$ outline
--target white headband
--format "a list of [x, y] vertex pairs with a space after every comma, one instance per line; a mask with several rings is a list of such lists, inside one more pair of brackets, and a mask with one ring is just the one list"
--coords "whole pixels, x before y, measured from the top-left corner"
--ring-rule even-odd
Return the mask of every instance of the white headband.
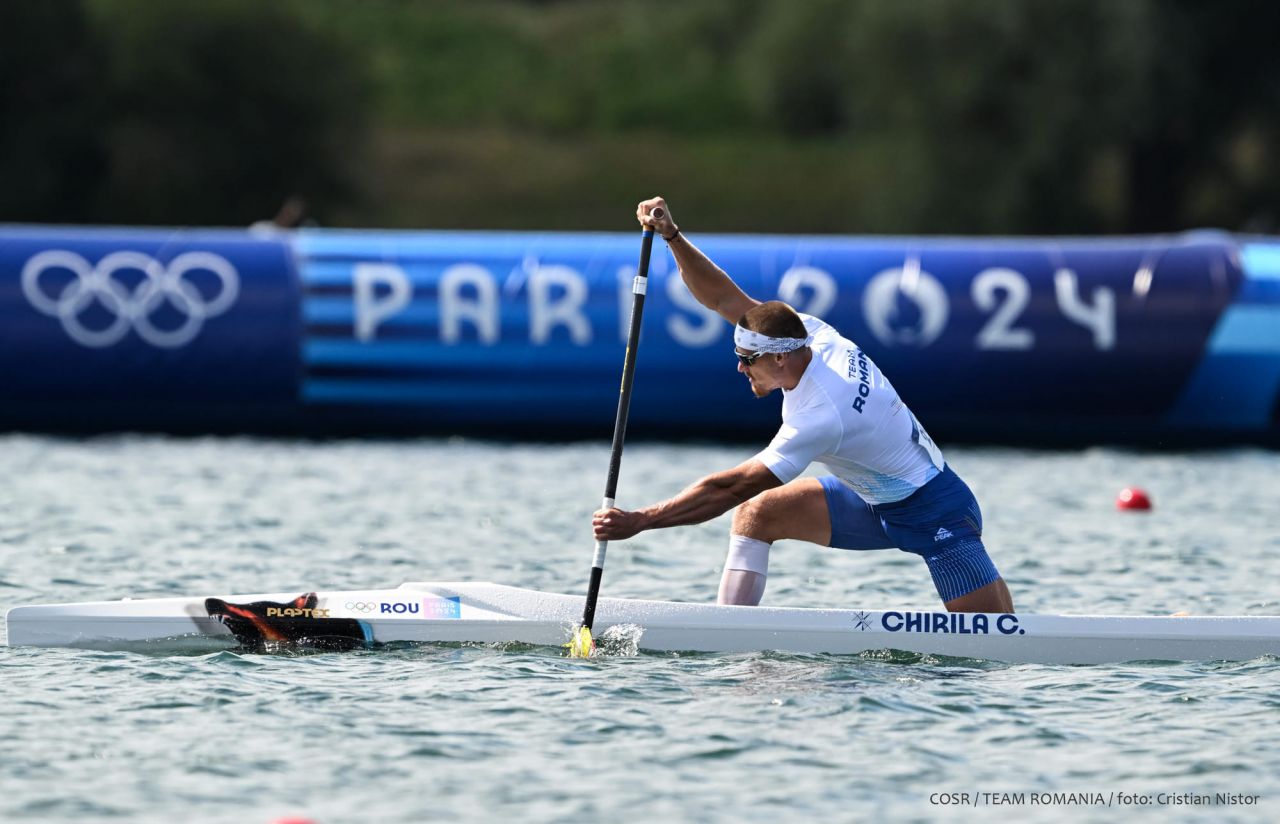
[[805, 338], [776, 338], [746, 329], [740, 325], [735, 325], [734, 342], [738, 348], [753, 352], [776, 353], [787, 353], [811, 345], [813, 337], [809, 336]]

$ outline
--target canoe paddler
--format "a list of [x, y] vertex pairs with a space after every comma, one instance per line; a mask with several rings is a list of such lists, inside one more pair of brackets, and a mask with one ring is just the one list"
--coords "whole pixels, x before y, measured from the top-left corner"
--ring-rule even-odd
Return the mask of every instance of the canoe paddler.
[[[743, 464], [699, 479], [672, 498], [633, 512], [614, 508], [594, 513], [593, 527], [596, 540], [624, 540], [646, 530], [705, 522], [736, 507], [718, 599], [723, 604], [758, 605], [764, 592], [771, 545], [778, 540], [795, 539], [846, 550], [898, 549], [921, 556], [947, 609], [957, 612], [1013, 612], [1012, 596], [983, 545], [981, 512], [974, 496], [870, 357], [829, 324], [778, 301], [761, 302], [750, 297], [681, 232], [663, 198], [655, 197], [637, 205], [639, 223], [665, 239], [694, 298], [733, 325], [737, 367], [759, 399], [779, 389], [783, 392], [782, 425], [769, 445]], [[811, 462], [823, 463], [830, 474], [817, 478], [799, 478]]]

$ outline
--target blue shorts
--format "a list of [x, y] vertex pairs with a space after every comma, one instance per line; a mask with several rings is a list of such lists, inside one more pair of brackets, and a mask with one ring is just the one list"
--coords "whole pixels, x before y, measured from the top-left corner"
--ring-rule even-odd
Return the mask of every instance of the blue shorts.
[[1000, 577], [982, 542], [982, 517], [977, 501], [966, 484], [948, 467], [903, 501], [872, 505], [865, 502], [848, 486], [834, 475], [819, 478], [825, 492], [832, 528], [830, 547], [857, 550], [897, 548], [924, 557], [938, 592], [945, 603], [992, 583]]

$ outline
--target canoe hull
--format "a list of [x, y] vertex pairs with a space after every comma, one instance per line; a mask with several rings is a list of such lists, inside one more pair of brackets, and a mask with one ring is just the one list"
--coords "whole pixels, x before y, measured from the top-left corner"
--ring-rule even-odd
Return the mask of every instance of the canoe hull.
[[[1086, 664], [1144, 660], [1246, 660], [1265, 655], [1280, 655], [1280, 617], [1081, 616], [966, 614], [912, 610], [867, 610], [749, 607], [602, 598], [597, 607], [594, 634], [620, 633], [641, 649], [656, 651], [739, 652], [769, 650], [804, 653], [858, 654], [891, 649], [934, 655], [1029, 663]], [[369, 643], [450, 643], [558, 645], [567, 643], [582, 611], [583, 598], [486, 583], [419, 582], [392, 589], [317, 592], [304, 608], [298, 592], [200, 598], [176, 598], [15, 607], [6, 616], [9, 646], [109, 648], [175, 641], [183, 645], [234, 646], [238, 642], [226, 622], [209, 614], [211, 601], [254, 606], [278, 626], [318, 632], [338, 624], [357, 625]]]

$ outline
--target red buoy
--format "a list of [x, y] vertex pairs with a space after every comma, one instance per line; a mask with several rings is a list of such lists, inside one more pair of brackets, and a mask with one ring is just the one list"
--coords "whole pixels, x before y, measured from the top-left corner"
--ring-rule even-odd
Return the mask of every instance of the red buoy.
[[1151, 500], [1145, 491], [1136, 487], [1126, 487], [1119, 492], [1116, 502], [1116, 507], [1120, 510], [1128, 510], [1147, 511], [1152, 509]]

